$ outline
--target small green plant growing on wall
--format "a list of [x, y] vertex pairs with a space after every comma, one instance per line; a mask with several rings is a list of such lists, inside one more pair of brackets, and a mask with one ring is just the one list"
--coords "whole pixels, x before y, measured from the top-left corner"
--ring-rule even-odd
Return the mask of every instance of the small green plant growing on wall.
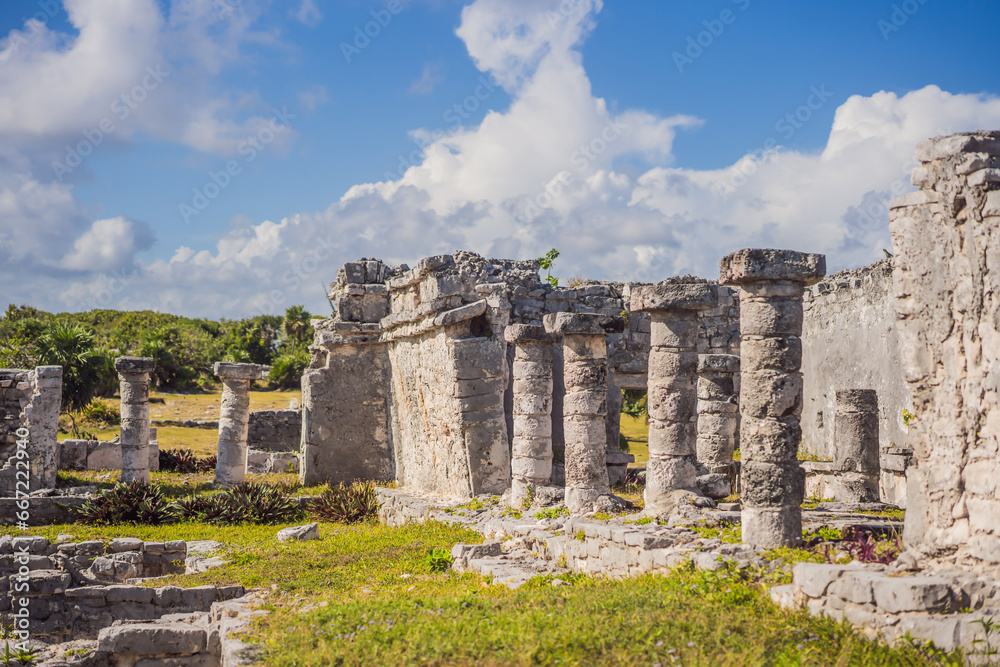
[[552, 247], [544, 256], [537, 259], [541, 269], [546, 270], [547, 274], [544, 279], [553, 287], [558, 287], [558, 279], [551, 275], [551, 268], [554, 261], [560, 254], [558, 250]]
[[908, 410], [904, 408], [902, 412], [902, 418], [904, 425], [908, 430], [912, 421], [916, 416]]

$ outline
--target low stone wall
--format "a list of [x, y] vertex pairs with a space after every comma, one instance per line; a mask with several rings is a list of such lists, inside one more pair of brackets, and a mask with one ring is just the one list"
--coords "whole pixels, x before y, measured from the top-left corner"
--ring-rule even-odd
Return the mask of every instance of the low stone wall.
[[[93, 440], [67, 439], [59, 443], [59, 470], [121, 470], [122, 464], [122, 450], [120, 442], [109, 442]], [[148, 464], [150, 471], [159, 471], [159, 445], [155, 437], [155, 428], [151, 428], [151, 437], [148, 450], [149, 458]]]
[[[96, 487], [82, 487], [56, 490], [49, 491], [53, 495], [33, 495], [28, 498], [28, 519], [24, 522], [29, 526], [36, 526], [71, 522], [70, 509], [80, 506], [90, 498], [86, 493], [96, 491]], [[25, 511], [18, 508], [17, 504], [19, 500], [12, 497], [0, 497], [0, 525], [13, 526], [20, 522], [19, 513]]]
[[838, 621], [846, 620], [870, 636], [879, 635], [891, 642], [907, 635], [914, 639], [933, 642], [937, 648], [947, 651], [962, 647], [972, 662], [979, 662], [1000, 648], [1000, 633], [987, 631], [985, 624], [1000, 614], [1000, 581], [978, 578], [966, 571], [951, 570], [909, 571], [900, 565], [864, 565], [856, 562], [848, 565], [800, 563], [793, 568], [793, 584], [772, 589], [772, 597], [784, 606], [795, 608], [805, 607], [814, 616], [826, 615]]
[[299, 458], [297, 452], [282, 452], [260, 451], [249, 449], [247, 455], [246, 474], [285, 473], [299, 473]]
[[251, 411], [249, 415], [247, 442], [250, 449], [270, 452], [297, 452], [300, 446], [302, 419], [301, 410], [273, 410]]
[[[739, 523], [741, 517], [738, 504], [724, 510], [689, 506], [676, 516], [677, 525], [624, 523], [620, 520], [605, 521], [583, 518], [518, 518], [502, 516], [498, 508], [468, 509], [454, 500], [438, 496], [417, 495], [405, 489], [390, 489], [378, 487], [380, 519], [390, 526], [432, 520], [464, 526], [494, 540], [513, 540], [516, 547], [534, 554], [553, 571], [565, 570], [604, 575], [617, 578], [665, 571], [688, 559], [701, 569], [716, 570], [728, 561], [738, 567], [765, 566], [764, 549], [742, 544], [724, 543], [719, 538], [703, 538], [685, 525], [716, 526]], [[803, 528], [810, 529], [825, 526], [837, 529], [859, 526], [882, 532], [901, 529], [901, 524], [855, 513], [833, 504], [803, 513]], [[457, 550], [464, 560], [456, 567], [486, 574], [498, 567], [502, 570], [505, 556], [493, 553], [492, 549], [481, 552]], [[879, 505], [864, 505], [855, 509], [880, 509]]]

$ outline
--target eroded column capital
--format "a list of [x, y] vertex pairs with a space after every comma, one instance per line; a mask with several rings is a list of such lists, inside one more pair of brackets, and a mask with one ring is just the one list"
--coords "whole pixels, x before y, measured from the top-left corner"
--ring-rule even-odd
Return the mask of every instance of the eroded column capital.
[[726, 285], [741, 285], [764, 281], [785, 281], [810, 285], [820, 281], [826, 274], [826, 255], [787, 250], [767, 249], [742, 249], [726, 256], [720, 262], [720, 283]]
[[219, 377], [225, 379], [259, 380], [262, 376], [262, 366], [258, 364], [226, 362], [216, 362], [214, 365], [214, 374]]

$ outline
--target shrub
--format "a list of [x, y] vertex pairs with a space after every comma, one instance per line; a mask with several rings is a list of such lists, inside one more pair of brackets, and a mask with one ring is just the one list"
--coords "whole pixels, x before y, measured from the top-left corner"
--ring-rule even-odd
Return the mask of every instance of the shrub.
[[441, 548], [434, 548], [422, 559], [422, 563], [432, 572], [438, 573], [447, 571], [453, 563], [453, 559], [448, 550]]
[[159, 465], [160, 471], [166, 471], [180, 473], [193, 473], [197, 471], [198, 460], [190, 449], [168, 449], [159, 451]]
[[373, 481], [367, 482], [356, 482], [348, 486], [342, 483], [335, 487], [328, 488], [319, 496], [309, 501], [307, 508], [310, 513], [320, 518], [339, 523], [356, 523], [377, 517], [379, 506]]
[[283, 353], [273, 360], [268, 378], [270, 386], [280, 388], [291, 388], [300, 386], [302, 376], [311, 361], [311, 354], [305, 348], [294, 348]]
[[302, 515], [302, 511], [296, 502], [273, 486], [249, 482], [245, 482], [217, 495], [201, 497], [189, 497], [176, 503], [177, 511], [183, 518], [221, 524], [237, 524], [242, 523], [271, 524], [289, 522], [299, 519]]
[[187, 448], [162, 450], [159, 453], [159, 462], [160, 470], [185, 474], [200, 472], [210, 472], [215, 470], [217, 459], [216, 455], [200, 458], [196, 457], [192, 451]]
[[156, 525], [173, 522], [177, 517], [176, 509], [168, 501], [158, 486], [136, 481], [129, 483], [118, 483], [112, 488], [99, 494], [79, 507], [69, 511], [72, 517], [80, 523], [104, 525], [126, 523], [134, 523]]

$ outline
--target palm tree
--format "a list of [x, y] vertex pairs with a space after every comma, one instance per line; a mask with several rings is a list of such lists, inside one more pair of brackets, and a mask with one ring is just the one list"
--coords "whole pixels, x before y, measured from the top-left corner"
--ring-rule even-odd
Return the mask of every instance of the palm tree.
[[311, 314], [305, 310], [304, 305], [294, 305], [287, 308], [284, 320], [284, 333], [298, 343], [303, 341], [309, 333], [311, 328]]
[[102, 352], [95, 347], [94, 335], [80, 324], [61, 321], [56, 321], [46, 327], [38, 342], [39, 354], [39, 365], [60, 365], [63, 369], [63, 388], [62, 393], [64, 409], [80, 409], [90, 401], [101, 379], [106, 366]]

